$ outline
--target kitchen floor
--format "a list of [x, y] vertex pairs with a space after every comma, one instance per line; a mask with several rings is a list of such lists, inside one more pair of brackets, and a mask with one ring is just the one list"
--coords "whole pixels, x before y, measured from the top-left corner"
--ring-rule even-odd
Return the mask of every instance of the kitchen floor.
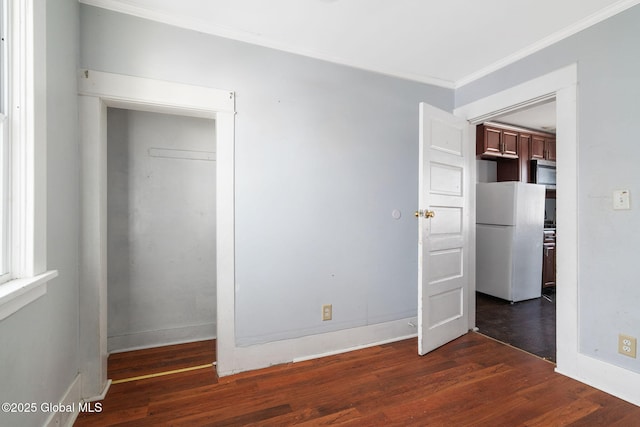
[[553, 362], [556, 362], [556, 318], [555, 291], [545, 290], [545, 296], [536, 299], [518, 302], [513, 304], [501, 299], [477, 292], [476, 297], [476, 324], [480, 333]]

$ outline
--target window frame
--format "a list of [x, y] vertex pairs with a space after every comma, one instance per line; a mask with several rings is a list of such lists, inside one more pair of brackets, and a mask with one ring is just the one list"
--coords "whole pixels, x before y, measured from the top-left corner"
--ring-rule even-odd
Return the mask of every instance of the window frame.
[[0, 0], [2, 6], [3, 26], [2, 52], [4, 69], [2, 73], [2, 148], [1, 152], [5, 154], [1, 174], [3, 182], [0, 204], [4, 206], [2, 218], [5, 228], [0, 244], [8, 270], [3, 276], [0, 285], [0, 320], [4, 319], [45, 294], [47, 290], [47, 282], [58, 275], [57, 270], [47, 271], [46, 266], [46, 29], [46, 0]]
[[0, 44], [0, 284], [7, 282], [11, 279], [10, 257], [9, 259], [11, 237], [9, 233], [10, 229], [9, 203], [10, 169], [8, 144], [9, 138], [9, 130], [7, 113], [8, 103], [8, 81], [7, 77], [8, 73], [8, 51], [7, 47], [8, 33], [8, 27], [7, 10], [9, 5], [7, 0], [0, 0], [0, 35], [1, 39]]

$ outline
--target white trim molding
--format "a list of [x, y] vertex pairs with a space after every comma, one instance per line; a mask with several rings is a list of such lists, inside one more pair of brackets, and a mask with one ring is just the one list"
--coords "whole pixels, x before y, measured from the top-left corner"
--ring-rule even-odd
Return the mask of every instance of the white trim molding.
[[14, 278], [28, 278], [45, 271], [46, 261], [46, 88], [45, 62], [46, 29], [45, 0], [29, 0], [18, 2], [12, 2], [12, 32], [15, 36], [10, 49], [9, 93], [10, 123], [9, 138], [11, 142], [12, 212], [11, 211], [12, 246], [11, 270]]
[[638, 4], [640, 0], [620, 0], [588, 16], [583, 19], [509, 55], [455, 81], [383, 67], [373, 67], [354, 60], [339, 58], [325, 52], [320, 52], [266, 39], [258, 34], [214, 24], [202, 19], [172, 14], [150, 7], [132, 3], [126, 0], [79, 0], [81, 3], [165, 24], [253, 44], [348, 66], [395, 77], [451, 89], [457, 89], [518, 61], [523, 58], [544, 49]]
[[585, 383], [640, 406], [640, 374], [587, 356], [579, 352], [579, 320], [580, 316], [578, 272], [579, 250], [578, 172], [579, 168], [578, 161], [579, 155], [577, 110], [578, 68], [577, 63], [455, 109], [455, 114], [466, 117], [473, 123], [478, 123], [491, 117], [546, 99], [555, 98], [556, 104], [557, 140], [562, 142], [557, 144], [557, 226], [563, 231], [558, 235], [557, 268], [557, 281], [562, 284], [557, 290], [556, 336], [557, 350], [557, 372]]
[[[217, 293], [234, 288], [234, 169], [233, 162], [234, 144], [235, 94], [230, 91], [89, 70], [80, 70], [78, 74], [82, 176], [82, 225], [80, 285], [80, 340], [83, 344], [80, 350], [80, 370], [82, 374], [82, 396], [86, 401], [99, 398], [108, 386], [107, 371], [107, 199], [106, 155], [107, 151], [107, 107], [112, 107], [216, 119], [217, 163], [216, 195], [217, 261]], [[221, 301], [226, 301], [218, 296], [217, 303], [218, 314], [222, 311]]]
[[47, 166], [46, 135], [46, 0], [26, 0], [18, 2], [8, 2], [7, 55], [9, 66], [7, 70], [7, 97], [6, 142], [10, 148], [9, 168], [11, 204], [7, 209], [9, 216], [5, 250], [9, 251], [7, 281], [0, 285], [0, 320], [4, 319], [45, 294], [47, 290], [46, 282], [58, 275], [56, 271], [46, 271]]
[[203, 19], [195, 19], [191, 17], [167, 13], [156, 8], [138, 5], [122, 0], [79, 0], [80, 3], [165, 24], [243, 42], [329, 62], [369, 71], [398, 78], [409, 80], [446, 88], [454, 88], [454, 82], [439, 78], [412, 73], [398, 69], [388, 69], [384, 67], [373, 67], [345, 57], [339, 57], [312, 49], [297, 47], [288, 44], [266, 39], [258, 34], [248, 31], [230, 28], [215, 24]]
[[42, 296], [46, 294], [48, 281], [58, 276], [58, 271], [49, 271], [33, 277], [12, 280], [4, 284], [0, 285], [0, 320], [4, 319]]
[[[79, 373], [66, 391], [56, 406], [65, 410], [52, 411], [44, 424], [45, 427], [73, 426], [73, 425], [79, 414], [81, 409], [80, 387], [81, 381], [81, 377]], [[47, 409], [46, 405], [50, 405], [50, 403], [42, 403], [38, 409]]]
[[[406, 318], [393, 321], [313, 335], [292, 339], [282, 340], [247, 346], [229, 346], [229, 339], [224, 340], [223, 354], [218, 353], [217, 371], [219, 376], [227, 376], [245, 371], [263, 368], [273, 365], [308, 360], [347, 352], [382, 344], [416, 337], [415, 318]], [[226, 327], [223, 332], [219, 327], [218, 338], [224, 332], [231, 335], [231, 327]], [[218, 349], [222, 348], [218, 343]]]
[[494, 72], [518, 61], [528, 56], [544, 49], [592, 26], [626, 10], [640, 3], [640, 0], [622, 0], [616, 2], [581, 20], [526, 47], [479, 70], [462, 78], [457, 80], [454, 85], [455, 89], [459, 88], [473, 82]]
[[234, 92], [185, 84], [89, 70], [84, 69], [79, 72], [79, 93], [86, 96], [96, 97], [103, 100], [111, 107], [129, 108], [133, 103], [138, 111], [144, 111], [184, 115], [214, 119], [217, 112], [234, 112], [235, 99]]

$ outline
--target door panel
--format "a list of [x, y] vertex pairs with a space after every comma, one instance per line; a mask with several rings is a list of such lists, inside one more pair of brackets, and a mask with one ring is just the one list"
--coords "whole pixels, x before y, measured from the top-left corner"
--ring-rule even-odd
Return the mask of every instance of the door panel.
[[453, 320], [457, 319], [463, 315], [462, 298], [462, 291], [458, 287], [441, 293], [430, 299], [429, 322], [434, 326], [439, 326]]
[[463, 169], [459, 167], [453, 167], [450, 165], [431, 163], [431, 192], [446, 195], [462, 196], [461, 195], [463, 180]]
[[[462, 209], [454, 207], [435, 206], [431, 206], [431, 210], [436, 214], [431, 220], [431, 231], [430, 233], [431, 237], [450, 235], [460, 235], [462, 232]], [[435, 242], [436, 244], [443, 242]]]
[[460, 156], [463, 152], [463, 146], [462, 133], [460, 129], [450, 126], [446, 123], [436, 120], [432, 121], [432, 143], [431, 147], [432, 149]]
[[431, 259], [430, 265], [432, 265], [431, 278], [431, 282], [432, 284], [461, 277], [463, 273], [462, 265], [463, 265], [462, 251], [459, 247], [455, 249], [452, 249], [436, 251], [432, 251], [430, 255]]
[[420, 103], [420, 116], [419, 219], [419, 308], [418, 313], [419, 329], [419, 354], [425, 354], [441, 345], [462, 335], [468, 331], [467, 298], [469, 283], [468, 263], [470, 218], [469, 214], [470, 190], [469, 162], [471, 161], [473, 144], [470, 143], [471, 127], [466, 121], [429, 105]]

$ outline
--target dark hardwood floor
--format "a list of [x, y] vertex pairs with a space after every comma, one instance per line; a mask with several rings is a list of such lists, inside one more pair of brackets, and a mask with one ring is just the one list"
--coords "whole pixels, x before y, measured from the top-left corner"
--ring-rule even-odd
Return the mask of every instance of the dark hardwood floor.
[[215, 347], [215, 341], [203, 341], [183, 344], [164, 346], [155, 348], [111, 354], [108, 360], [108, 378], [116, 381], [136, 377], [206, 365], [210, 365], [216, 360]]
[[[554, 364], [475, 333], [470, 333], [422, 357], [417, 355], [417, 340], [413, 339], [382, 345], [338, 355], [218, 378], [212, 368], [203, 368], [192, 371], [114, 384], [104, 400], [102, 413], [80, 414], [76, 426], [271, 426], [336, 424], [363, 426], [638, 426], [640, 408], [583, 384], [555, 373]], [[168, 371], [180, 366], [185, 347], [173, 346], [172, 351], [147, 351], [146, 359], [136, 352], [117, 356], [118, 371], [127, 375], [150, 371], [153, 365]], [[202, 342], [201, 347], [213, 349], [213, 342]], [[209, 356], [193, 362], [198, 366]], [[138, 363], [148, 368], [136, 370]]]
[[513, 303], [480, 293], [476, 293], [476, 324], [478, 332], [548, 360], [556, 362], [556, 314], [555, 295], [552, 290], [546, 290], [546, 297]]

